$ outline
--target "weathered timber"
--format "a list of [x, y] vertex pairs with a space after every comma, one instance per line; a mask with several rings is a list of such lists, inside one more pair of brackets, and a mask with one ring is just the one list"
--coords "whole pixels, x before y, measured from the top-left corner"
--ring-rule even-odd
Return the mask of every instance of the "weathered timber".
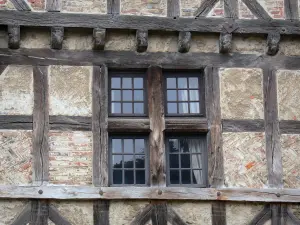
[[51, 47], [52, 49], [56, 49], [58, 50], [62, 49], [62, 47], [64, 36], [64, 28], [62, 27], [51, 27]]
[[11, 2], [17, 10], [22, 11], [31, 11], [31, 8], [27, 1], [28, 0], [10, 0]]
[[49, 204], [47, 200], [37, 200], [35, 199], [31, 201], [31, 216], [30, 220], [29, 225], [48, 225], [49, 211]]
[[180, 33], [179, 31], [178, 42], [178, 52], [182, 53], [186, 53], [189, 52], [191, 44], [191, 32], [185, 32], [181, 31]]
[[271, 209], [269, 204], [267, 205], [253, 218], [249, 224], [250, 225], [265, 225], [266, 222], [270, 219], [271, 219]]
[[283, 225], [282, 221], [281, 220], [281, 204], [279, 203], [275, 204], [277, 203], [272, 203], [271, 206], [271, 225]]
[[92, 129], [92, 120], [90, 117], [72, 116], [64, 116], [60, 115], [58, 116], [50, 116], [49, 122], [50, 126], [50, 130], [62, 130], [67, 131], [71, 130], [86, 131], [91, 131]]
[[93, 49], [96, 50], [104, 50], [106, 37], [106, 29], [98, 28], [94, 28], [93, 31]]
[[12, 225], [23, 225], [29, 223], [31, 215], [31, 203], [27, 203], [25, 207], [20, 214], [17, 215], [17, 216], [12, 223]]
[[232, 34], [230, 33], [220, 33], [219, 44], [219, 49], [220, 53], [229, 53], [231, 51], [232, 43]]
[[43, 181], [48, 181], [49, 167], [49, 146], [48, 142], [49, 122], [49, 112], [48, 89], [48, 66], [39, 66], [33, 67], [34, 89], [34, 97], [33, 120], [33, 182], [43, 183]]
[[107, 0], [107, 14], [115, 15], [119, 15], [120, 13], [120, 0]]
[[168, 222], [169, 222], [173, 225], [187, 225], [175, 211], [169, 206], [167, 207], [168, 213]]
[[281, 120], [283, 121], [279, 121], [280, 134], [300, 134], [300, 121], [288, 120]]
[[165, 202], [160, 202], [152, 201], [153, 208], [151, 214], [152, 225], [167, 225], [168, 219], [167, 203]]
[[61, 8], [61, 0], [47, 0], [46, 3], [46, 10], [49, 12], [60, 12]]
[[227, 224], [226, 219], [226, 204], [223, 202], [213, 202], [212, 205], [212, 211], [211, 209], [212, 217], [212, 225], [225, 225]]
[[267, 54], [272, 56], [276, 55], [279, 50], [279, 45], [281, 37], [281, 35], [277, 32], [271, 32], [273, 33], [269, 33], [267, 37], [267, 45], [268, 47]]
[[108, 124], [108, 89], [107, 91], [108, 83], [108, 73], [107, 68], [104, 64], [100, 67], [98, 66], [94, 66], [93, 71], [92, 102], [92, 108], [93, 114], [92, 118], [93, 142], [93, 184], [96, 186], [108, 186], [108, 134], [107, 130]]
[[141, 132], [148, 133], [151, 131], [150, 128], [150, 120], [148, 119], [139, 119], [121, 118], [109, 118], [108, 121], [108, 131], [111, 132], [133, 132], [133, 133], [137, 132]]
[[272, 20], [271, 16], [267, 13], [263, 7], [259, 4], [257, 0], [242, 0], [242, 1], [255, 16], [260, 19], [267, 20], [267, 21]]
[[167, 15], [168, 17], [172, 17], [174, 19], [178, 18], [180, 15], [180, 4], [179, 0], [167, 0]]
[[8, 47], [12, 49], [18, 49], [20, 46], [20, 26], [18, 25], [9, 25], [8, 28]]
[[61, 216], [59, 212], [54, 206], [50, 205], [49, 208], [49, 219], [56, 225], [71, 225], [71, 223], [63, 217]]
[[166, 118], [165, 121], [165, 131], [168, 132], [182, 132], [180, 133], [189, 132], [201, 132], [205, 133], [208, 132], [208, 126], [207, 119], [205, 118]]
[[0, 115], [0, 129], [8, 129], [27, 130], [32, 130], [33, 128], [33, 120], [32, 116], [28, 116], [12, 115]]
[[140, 211], [138, 213], [135, 217], [130, 224], [131, 225], [144, 225], [151, 219], [151, 215], [153, 208], [152, 204], [149, 204]]
[[[1, 11], [0, 18], [0, 25], [13, 25], [41, 27], [53, 27], [58, 26], [65, 27], [94, 28], [96, 27], [106, 29], [131, 29], [135, 30], [140, 29], [150, 30], [183, 31], [208, 32], [219, 33], [223, 31], [223, 25], [232, 23], [232, 18], [206, 18], [200, 17], [196, 19], [194, 18], [180, 18], [174, 19], [170, 17], [155, 17], [143, 16], [121, 15], [111, 15], [89, 14], [67, 13], [43, 12], [10, 11]], [[234, 30], [233, 33], [255, 33], [267, 34], [274, 31], [278, 31], [281, 34], [300, 34], [300, 21], [280, 20], [271, 20], [271, 21], [260, 19], [255, 20], [239, 19], [234, 21], [238, 29]]]
[[136, 46], [137, 52], [143, 52], [147, 51], [148, 45], [148, 31], [146, 30], [137, 30], [136, 33]]
[[7, 65], [0, 65], [0, 77], [1, 75], [7, 67]]
[[223, 132], [264, 132], [265, 128], [264, 127], [264, 120], [260, 119], [252, 120], [235, 120], [223, 119], [222, 122], [222, 128]]
[[226, 18], [230, 18], [237, 19], [238, 17], [238, 0], [224, 0], [224, 13]]
[[157, 66], [150, 66], [147, 71], [148, 77], [147, 81], [148, 83], [148, 105], [150, 122], [150, 126], [151, 132], [149, 137], [150, 167], [150, 182], [152, 186], [165, 186], [166, 184], [165, 164], [164, 131], [165, 127], [164, 112], [163, 87], [163, 79], [162, 68]]
[[200, 16], [204, 17], [208, 15], [208, 14], [213, 8], [219, 0], [205, 0], [201, 2], [201, 4], [198, 9], [194, 12], [194, 16], [198, 17]]
[[268, 169], [268, 183], [270, 187], [276, 187], [280, 188], [283, 186], [282, 165], [281, 157], [280, 140], [279, 126], [278, 117], [277, 92], [277, 87], [276, 74], [274, 70], [268, 69], [263, 69], [263, 83], [264, 101], [265, 123], [266, 152], [267, 163]]
[[285, 17], [286, 19], [297, 20], [299, 19], [298, 4], [298, 0], [284, 0], [284, 9]]
[[109, 225], [109, 201], [105, 200], [96, 200], [98, 201], [94, 201], [93, 209], [94, 225]]
[[293, 213], [288, 207], [287, 209], [287, 214], [288, 218], [292, 221], [292, 223], [296, 225], [300, 225], [300, 221]]

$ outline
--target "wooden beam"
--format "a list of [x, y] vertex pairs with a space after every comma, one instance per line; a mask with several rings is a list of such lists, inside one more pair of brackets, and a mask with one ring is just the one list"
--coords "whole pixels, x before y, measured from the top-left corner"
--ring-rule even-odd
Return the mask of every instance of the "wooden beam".
[[20, 46], [20, 26], [18, 25], [9, 25], [8, 28], [8, 47], [12, 49], [18, 49]]
[[242, 1], [255, 16], [259, 19], [268, 20], [268, 21], [273, 19], [272, 18], [258, 2], [257, 0], [242, 0]]
[[27, 1], [28, 0], [10, 0], [12, 4], [13, 4], [16, 9], [16, 10], [21, 11], [31, 11], [31, 8]]
[[285, 17], [286, 19], [295, 20], [299, 20], [298, 4], [298, 0], [284, 0], [284, 9]]
[[200, 132], [204, 133], [208, 132], [208, 124], [207, 119], [203, 118], [166, 118], [165, 121], [165, 131], [168, 132], [182, 132], [180, 133], [189, 132]]
[[106, 38], [106, 29], [98, 28], [94, 28], [93, 31], [93, 49], [96, 50], [104, 50]]
[[28, 116], [12, 115], [0, 115], [0, 129], [8, 129], [27, 130], [32, 130], [33, 128], [33, 120], [32, 116]]
[[150, 182], [152, 186], [166, 186], [165, 159], [164, 136], [165, 123], [164, 116], [163, 86], [163, 79], [162, 68], [157, 66], [150, 66], [147, 71], [148, 75], [148, 80], [147, 78], [148, 86], [148, 104], [150, 123], [150, 128], [152, 132], [150, 133], [149, 140], [150, 164]]
[[194, 16], [197, 17], [201, 16], [204, 17], [208, 15], [209, 13], [213, 8], [219, 0], [204, 0], [203, 2], [202, 0], [200, 7], [194, 12]]
[[49, 12], [60, 12], [61, 8], [61, 0], [47, 0], [46, 3], [46, 10]]
[[273, 204], [275, 203], [271, 204], [271, 225], [283, 225], [282, 221], [281, 220], [281, 206], [280, 202], [279, 204]]
[[153, 208], [152, 204], [148, 204], [148, 205], [138, 212], [138, 213], [130, 224], [131, 225], [144, 225], [151, 219], [151, 215]]
[[167, 209], [168, 211], [168, 222], [169, 222], [173, 225], [187, 225], [175, 211], [174, 211], [169, 205]]
[[168, 17], [172, 17], [174, 19], [178, 18], [179, 16], [180, 18], [180, 1], [178, 0], [167, 0], [167, 15]]
[[191, 36], [192, 38], [191, 32], [185, 32], [181, 31], [180, 33], [179, 31], [178, 42], [178, 52], [182, 53], [186, 53], [189, 52], [191, 44]]
[[120, 14], [120, 0], [107, 0], [107, 14], [118, 15]]
[[269, 33], [267, 37], [267, 45], [268, 47], [267, 54], [272, 56], [276, 55], [279, 50], [279, 45], [281, 37], [281, 35], [277, 32], [272, 32], [274, 33]]
[[280, 133], [283, 134], [300, 134], [300, 121], [288, 120], [281, 120], [283, 121], [279, 121], [279, 125]]
[[94, 225], [109, 225], [109, 201], [105, 200], [96, 200], [98, 201], [94, 201], [93, 209]]
[[231, 51], [232, 45], [232, 34], [226, 33], [220, 33], [219, 44], [219, 52], [222, 53], [229, 53]]
[[271, 209], [269, 204], [267, 205], [253, 218], [249, 224], [250, 225], [265, 225], [266, 222], [271, 219]]
[[167, 203], [165, 202], [160, 202], [152, 201], [153, 208], [152, 210], [151, 217], [152, 221], [152, 225], [167, 225], [168, 219]]
[[[67, 13], [43, 12], [34, 12], [14, 11], [11, 10], [7, 11], [1, 11], [0, 18], [0, 25], [14, 25], [40, 27], [67, 27], [88, 28], [119, 29], [131, 29], [136, 30], [138, 29], [153, 30], [176, 31], [205, 32], [219, 33], [223, 31], [223, 25], [233, 23], [231, 18], [179, 18], [175, 19], [168, 17], [154, 17], [144, 16], [122, 15], [111, 15], [89, 14]], [[238, 19], [234, 21], [238, 29], [234, 30], [233, 33], [267, 34], [271, 32], [277, 31], [281, 34], [300, 34], [300, 21], [280, 20], [268, 20], [260, 19], [254, 20]]]
[[147, 51], [148, 45], [148, 31], [146, 30], [137, 30], [136, 33], [136, 46], [137, 52], [143, 52]]
[[32, 200], [31, 203], [31, 216], [30, 220], [29, 225], [48, 225], [49, 211], [49, 204], [47, 200]]
[[34, 89], [34, 97], [33, 120], [33, 181], [41, 184], [45, 181], [48, 181], [49, 173], [49, 146], [48, 142], [49, 122], [49, 112], [48, 89], [48, 66], [37, 66], [33, 67]]
[[12, 223], [12, 225], [23, 225], [29, 223], [31, 215], [31, 205], [29, 202], [25, 207], [20, 214], [17, 215], [17, 216]]
[[108, 131], [111, 132], [132, 132], [134, 133], [139, 132], [148, 133], [151, 131], [150, 128], [150, 120], [148, 119], [142, 119], [118, 118], [109, 118], [108, 121]]
[[51, 30], [51, 47], [52, 49], [56, 49], [58, 50], [62, 49], [62, 47], [64, 36], [64, 28], [62, 27], [52, 27]]
[[61, 116], [50, 116], [50, 123], [49, 121], [50, 126], [50, 130], [61, 130], [68, 131], [72, 130], [85, 131], [91, 131], [92, 129], [92, 120], [90, 117], [72, 116], [65, 116], [59, 115]]
[[300, 221], [288, 207], [287, 209], [287, 213], [288, 219], [289, 217], [292, 222], [293, 223], [297, 225], [299, 225], [300, 223]]
[[63, 217], [61, 216], [59, 212], [55, 207], [51, 205], [50, 207], [49, 205], [49, 219], [56, 225], [71, 225], [71, 223]]
[[252, 120], [235, 120], [223, 119], [222, 122], [222, 128], [223, 132], [263, 132], [265, 131], [264, 124], [264, 120], [260, 119]]
[[238, 0], [224, 0], [224, 13], [226, 18], [229, 18], [238, 19], [238, 14], [239, 16], [238, 9]]

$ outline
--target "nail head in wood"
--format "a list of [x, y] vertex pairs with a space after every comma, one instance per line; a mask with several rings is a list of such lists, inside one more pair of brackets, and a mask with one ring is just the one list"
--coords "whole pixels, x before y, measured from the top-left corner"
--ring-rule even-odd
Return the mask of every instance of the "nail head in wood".
[[217, 196], [220, 197], [221, 196], [221, 192], [217, 192]]
[[39, 194], [43, 194], [43, 190], [39, 190], [38, 192]]
[[20, 26], [18, 25], [9, 25], [8, 28], [8, 47], [12, 49], [18, 49], [20, 46]]
[[63, 40], [64, 36], [64, 28], [62, 27], [52, 27], [51, 30], [51, 47], [52, 49], [56, 49], [58, 50], [62, 49]]
[[147, 50], [148, 46], [148, 31], [146, 30], [137, 30], [136, 33], [136, 44], [137, 52], [145, 52]]
[[106, 29], [98, 28], [94, 28], [93, 31], [93, 49], [96, 50], [104, 50], [105, 45], [106, 33]]
[[182, 53], [186, 53], [189, 52], [190, 48], [191, 38], [191, 32], [179, 32], [178, 43], [178, 52]]
[[232, 34], [230, 33], [222, 33], [220, 34], [219, 45], [219, 49], [220, 53], [229, 53], [231, 51], [232, 45]]
[[276, 55], [279, 50], [279, 45], [281, 37], [281, 35], [277, 32], [272, 32], [274, 33], [269, 33], [267, 39], [267, 48], [268, 46], [267, 54], [272, 56]]
[[162, 195], [162, 190], [158, 190], [158, 195]]
[[101, 196], [105, 193], [101, 190], [100, 189], [99, 193]]
[[278, 193], [276, 195], [278, 198], [282, 196], [280, 195], [282, 194]]

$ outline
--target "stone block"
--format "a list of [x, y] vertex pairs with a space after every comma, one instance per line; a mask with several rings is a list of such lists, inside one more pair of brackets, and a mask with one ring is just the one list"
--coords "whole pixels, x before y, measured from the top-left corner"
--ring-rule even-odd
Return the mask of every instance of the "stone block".
[[92, 78], [92, 67], [86, 66], [50, 66], [49, 71], [50, 76], [49, 77], [50, 106], [50, 115], [86, 116], [91, 116], [92, 100], [91, 88]]
[[297, 36], [283, 36], [282, 34], [281, 38], [279, 50], [278, 54], [280, 55], [295, 56], [299, 56], [300, 54], [300, 41]]
[[21, 30], [21, 34], [20, 39], [21, 37], [20, 43], [20, 47], [23, 48], [29, 48], [33, 49], [44, 48], [50, 48], [51, 31], [47, 28], [36, 28], [22, 27]]
[[210, 52], [219, 53], [219, 35], [215, 34], [194, 33], [193, 33], [192, 34], [192, 40], [191, 45], [190, 52]]
[[58, 184], [75, 185], [90, 185], [92, 182], [92, 132], [68, 131], [63, 132], [59, 131], [51, 131], [49, 134], [50, 151], [49, 154], [49, 165], [50, 183]]
[[11, 225], [15, 219], [22, 211], [27, 203], [27, 201], [11, 200], [1, 199], [0, 204], [0, 224], [3, 225]]
[[31, 115], [33, 110], [33, 71], [31, 66], [17, 66], [11, 65], [6, 68], [0, 75], [0, 114], [5, 115], [19, 115], [17, 114], [26, 115]]
[[44, 11], [45, 9], [45, 0], [28, 0], [29, 3], [34, 11]]
[[177, 52], [178, 48], [178, 44], [177, 46], [178, 40], [178, 33], [174, 32], [149, 32], [148, 43], [148, 47], [147, 51], [150, 52]]
[[93, 43], [92, 30], [90, 29], [78, 28], [68, 28], [70, 29], [65, 29], [64, 34], [63, 49], [74, 50], [91, 50], [93, 47]]
[[247, 68], [226, 68], [228, 69], [220, 68], [220, 75], [221, 109], [222, 119], [264, 119], [263, 93], [263, 75], [261, 69], [253, 68], [245, 69]]
[[245, 54], [265, 54], [267, 50], [267, 44], [266, 37], [263, 35], [255, 34], [257, 35], [250, 35], [252, 36], [246, 35], [233, 35], [232, 40], [232, 52], [235, 52]]
[[226, 187], [231, 187], [264, 188], [267, 183], [267, 165], [266, 158], [265, 141], [265, 137], [264, 133], [229, 133], [223, 133], [223, 143], [224, 161], [225, 183]]
[[135, 33], [134, 31], [126, 30], [107, 30], [106, 33], [106, 37], [105, 50], [120, 51], [134, 51], [136, 50]]
[[120, 0], [121, 6], [121, 14], [134, 15], [153, 16], [166, 16], [167, 14], [167, 0]]
[[107, 5], [106, 0], [96, 0], [98, 1], [92, 0], [84, 0], [86, 1], [80, 0], [62, 0], [62, 4], [61, 11], [64, 12], [68, 12], [85, 13], [89, 13], [106, 14], [107, 12]]

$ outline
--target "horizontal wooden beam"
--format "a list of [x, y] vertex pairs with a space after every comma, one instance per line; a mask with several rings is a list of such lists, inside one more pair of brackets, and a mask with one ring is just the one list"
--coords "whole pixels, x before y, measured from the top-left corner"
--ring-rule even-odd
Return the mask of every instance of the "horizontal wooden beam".
[[111, 132], [150, 132], [150, 123], [149, 119], [131, 119], [121, 118], [123, 119], [117, 118], [109, 118], [108, 121], [108, 131]]
[[[39, 27], [37, 26], [48, 27], [58, 26], [67, 27], [97, 28], [118, 29], [132, 29], [136, 30], [140, 29], [149, 30], [184, 31], [207, 32], [215, 32], [219, 33], [223, 31], [223, 25], [231, 24], [233, 19], [227, 18], [185, 18], [159, 17], [123, 15], [114, 15], [110, 14], [106, 15], [92, 14], [64, 13], [46, 12], [36, 12], [14, 11], [1, 11], [0, 18], [0, 25], [17, 25]], [[233, 21], [238, 28], [233, 33], [258, 33], [267, 34], [273, 31], [277, 31], [281, 34], [300, 34], [300, 21], [280, 20], [266, 20], [260, 19], [254, 20], [238, 19]]]
[[283, 134], [300, 134], [300, 121], [288, 120], [281, 120], [283, 121], [279, 121], [279, 125], [280, 133]]
[[263, 119], [249, 120], [233, 120], [225, 119], [223, 120], [222, 121], [222, 128], [223, 132], [264, 132], [264, 121]]
[[208, 123], [206, 118], [190, 118], [192, 119], [184, 118], [166, 118], [165, 121], [166, 125], [165, 126], [165, 131], [170, 132], [208, 132]]
[[120, 187], [105, 187], [83, 186], [69, 186], [63, 185], [59, 186], [53, 185], [43, 185], [41, 186], [0, 186], [0, 198], [27, 199], [54, 199], [85, 200], [89, 199], [93, 200], [100, 199], [105, 199], [109, 200], [118, 199], [143, 199], [147, 200], [151, 199], [156, 200], [182, 200], [215, 201], [226, 201], [261, 202], [288, 202], [293, 203], [300, 202], [300, 189], [287, 189], [267, 188], [261, 189], [239, 188], [196, 188], [174, 187], [132, 187], [128, 188]]

